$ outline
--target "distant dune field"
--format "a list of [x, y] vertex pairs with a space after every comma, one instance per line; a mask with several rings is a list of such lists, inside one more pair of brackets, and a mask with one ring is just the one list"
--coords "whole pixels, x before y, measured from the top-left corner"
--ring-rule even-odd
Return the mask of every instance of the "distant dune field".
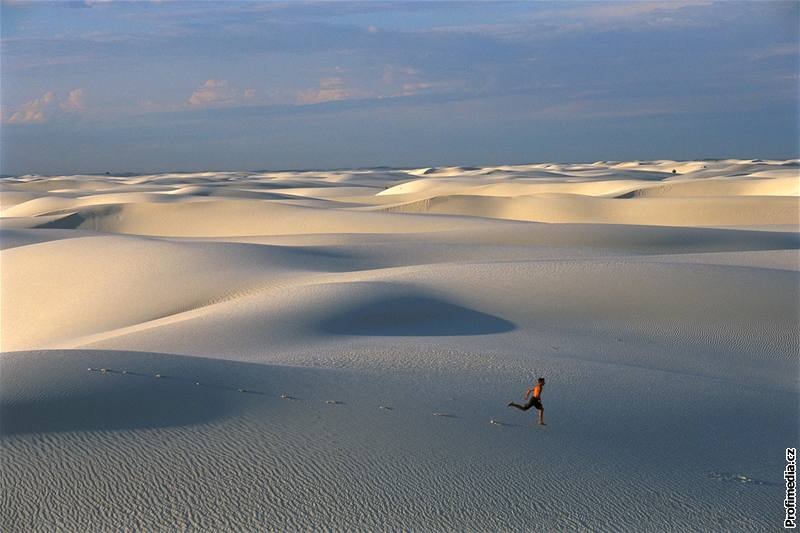
[[[798, 442], [800, 340], [800, 161], [712, 160], [334, 171], [180, 173], [130, 176], [24, 176], [0, 179], [0, 531], [203, 530], [485, 530], [714, 531], [775, 529], [782, 512], [784, 448]], [[542, 375], [546, 426], [536, 426], [536, 414], [506, 408]]]

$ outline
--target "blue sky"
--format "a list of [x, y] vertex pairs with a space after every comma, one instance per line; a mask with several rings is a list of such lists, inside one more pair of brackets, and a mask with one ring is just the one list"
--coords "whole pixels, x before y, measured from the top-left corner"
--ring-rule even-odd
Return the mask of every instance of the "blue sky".
[[360, 2], [77, 2], [29, 3], [2, 2], [2, 121], [0, 171], [7, 174], [34, 173], [129, 172], [444, 165], [671, 158], [798, 158], [798, 95], [800, 3], [794, 2]]

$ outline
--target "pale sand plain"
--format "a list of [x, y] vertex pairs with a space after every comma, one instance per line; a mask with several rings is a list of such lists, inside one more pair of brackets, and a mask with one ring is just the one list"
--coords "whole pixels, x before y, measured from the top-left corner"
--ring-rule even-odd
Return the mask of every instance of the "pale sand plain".
[[[798, 444], [799, 166], [798, 161], [717, 160], [540, 164], [475, 168], [377, 169], [339, 171], [182, 173], [127, 176], [25, 176], [0, 180], [2, 307], [0, 348], [0, 531], [467, 530], [725, 531], [779, 529], [782, 523], [784, 448]], [[545, 376], [545, 427], [535, 425], [535, 413], [507, 409], [538, 376]]]

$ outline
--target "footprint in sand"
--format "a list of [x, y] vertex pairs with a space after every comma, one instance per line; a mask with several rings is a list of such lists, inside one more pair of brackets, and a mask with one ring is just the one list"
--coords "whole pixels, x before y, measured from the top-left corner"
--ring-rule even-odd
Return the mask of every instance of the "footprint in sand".
[[[115, 371], [107, 368], [96, 368], [90, 367], [86, 370], [91, 372], [112, 373]], [[459, 418], [458, 416], [448, 413], [438, 412], [434, 412], [433, 416], [448, 418]], [[326, 400], [325, 403], [329, 405], [345, 405], [345, 402], [337, 400]], [[295, 401], [300, 399], [287, 394], [281, 394], [279, 398], [287, 400]], [[396, 408], [390, 406], [380, 405], [378, 409], [392, 411]], [[508, 424], [491, 419], [490, 424], [504, 426]], [[160, 373], [156, 373], [152, 375], [159, 380], [168, 377]], [[247, 393], [254, 392], [244, 388], [237, 388], [236, 391], [240, 393]], [[203, 386], [203, 382], [198, 381], [193, 382], [195, 386]], [[127, 370], [121, 370], [121, 374], [129, 375], [132, 373]], [[455, 400], [455, 398], [448, 398], [448, 400]]]
[[723, 472], [710, 472], [706, 474], [709, 478], [727, 482], [733, 482], [745, 484], [760, 485], [778, 485], [765, 481], [751, 478], [742, 474]]

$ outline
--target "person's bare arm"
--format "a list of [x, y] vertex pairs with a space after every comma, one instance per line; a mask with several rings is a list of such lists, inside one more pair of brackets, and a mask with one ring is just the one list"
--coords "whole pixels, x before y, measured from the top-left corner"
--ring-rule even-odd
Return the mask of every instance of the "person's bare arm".
[[528, 400], [531, 394], [534, 392], [534, 388], [531, 388], [527, 390], [525, 396], [525, 400]]

